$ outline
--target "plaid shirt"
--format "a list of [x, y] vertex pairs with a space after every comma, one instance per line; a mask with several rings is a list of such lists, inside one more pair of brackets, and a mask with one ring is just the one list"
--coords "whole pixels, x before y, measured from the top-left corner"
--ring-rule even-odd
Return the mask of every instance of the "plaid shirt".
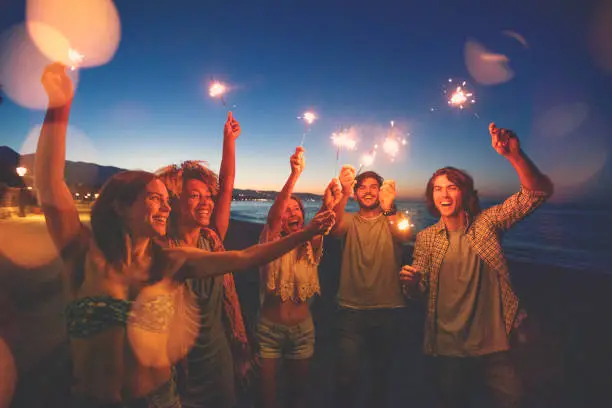
[[[503, 253], [501, 243], [502, 233], [524, 218], [546, 201], [550, 194], [542, 191], [531, 191], [521, 186], [521, 190], [508, 198], [502, 203], [487, 209], [471, 220], [466, 229], [466, 234], [470, 244], [477, 254], [490, 268], [498, 273], [506, 333], [509, 337], [517, 315], [519, 300], [512, 287], [507, 263]], [[436, 355], [435, 345], [436, 313], [439, 273], [442, 262], [449, 247], [448, 234], [444, 223], [441, 219], [438, 223], [425, 229], [417, 234], [413, 258], [413, 266], [417, 267], [423, 272], [423, 278], [418, 287], [423, 294], [428, 292], [427, 311], [424, 345], [424, 353], [431, 355]]]

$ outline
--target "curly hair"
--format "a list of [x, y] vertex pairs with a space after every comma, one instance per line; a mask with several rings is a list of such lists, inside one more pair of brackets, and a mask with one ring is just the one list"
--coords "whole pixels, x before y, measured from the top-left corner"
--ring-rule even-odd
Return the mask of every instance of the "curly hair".
[[170, 165], [160, 169], [155, 173], [160, 180], [165, 184], [169, 194], [170, 200], [171, 211], [169, 219], [169, 232], [176, 235], [180, 221], [181, 208], [180, 203], [180, 199], [184, 184], [189, 180], [193, 179], [202, 181], [207, 185], [212, 196], [213, 201], [215, 200], [219, 190], [219, 182], [217, 174], [208, 168], [205, 161], [183, 161], [180, 165]]
[[208, 168], [206, 162], [192, 160], [183, 162], [179, 165], [169, 165], [154, 172], [166, 186], [171, 196], [180, 197], [184, 183], [191, 179], [199, 180], [205, 183], [208, 187], [214, 200], [219, 190], [219, 182], [217, 174]]
[[432, 175], [427, 184], [425, 195], [427, 208], [431, 215], [438, 217], [442, 216], [435, 205], [433, 197], [434, 182], [437, 177], [445, 175], [448, 179], [458, 187], [462, 194], [462, 208], [466, 211], [473, 217], [478, 215], [481, 211], [478, 194], [477, 190], [474, 189], [474, 182], [472, 177], [466, 172], [450, 166], [439, 169]]

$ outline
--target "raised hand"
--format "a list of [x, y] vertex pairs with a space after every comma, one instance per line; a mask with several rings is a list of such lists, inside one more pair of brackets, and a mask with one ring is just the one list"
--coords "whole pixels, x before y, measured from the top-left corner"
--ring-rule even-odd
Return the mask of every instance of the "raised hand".
[[296, 147], [295, 153], [290, 157], [290, 161], [291, 169], [292, 174], [300, 175], [303, 171], [305, 167], [304, 151], [304, 147]]
[[354, 167], [349, 165], [343, 165], [340, 172], [339, 179], [342, 189], [343, 194], [347, 194], [350, 196], [352, 192], [355, 181], [356, 171]]
[[227, 120], [224, 127], [224, 137], [228, 137], [233, 139], [237, 139], [241, 133], [240, 125], [238, 121], [234, 119], [232, 112], [230, 111], [228, 114]]
[[343, 196], [341, 186], [339, 181], [337, 178], [333, 178], [330, 182], [326, 188], [324, 193], [323, 198], [324, 207], [329, 210], [333, 209]]
[[306, 228], [307, 229], [312, 232], [316, 235], [325, 233], [330, 230], [333, 226], [335, 222], [335, 213], [330, 210], [317, 213], [310, 223]]
[[503, 128], [499, 128], [492, 122], [489, 126], [489, 130], [492, 140], [492, 146], [497, 153], [505, 157], [511, 156], [520, 153], [520, 144], [517, 135], [511, 130]]
[[396, 189], [394, 180], [385, 180], [382, 185], [379, 194], [379, 198], [381, 209], [384, 211], [391, 210], [394, 201], [396, 196]]
[[57, 62], [47, 66], [43, 72], [41, 79], [42, 84], [48, 96], [49, 102], [49, 107], [56, 107], [63, 106], [70, 103], [72, 101], [74, 94], [74, 90], [72, 82], [66, 73], [66, 66]]

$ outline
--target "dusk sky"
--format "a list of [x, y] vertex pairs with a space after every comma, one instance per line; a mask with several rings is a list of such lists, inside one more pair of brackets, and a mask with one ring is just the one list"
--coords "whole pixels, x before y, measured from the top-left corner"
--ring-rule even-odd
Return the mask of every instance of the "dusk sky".
[[[422, 195], [428, 177], [438, 168], [451, 164], [471, 172], [482, 195], [509, 193], [518, 187], [517, 177], [507, 162], [492, 150], [487, 128], [490, 121], [515, 130], [531, 158], [564, 190], [584, 184], [610, 160], [612, 101], [612, 1], [419, 1], [145, 1], [124, 0], [115, 2], [121, 22], [121, 40], [116, 54], [106, 65], [81, 70], [70, 123], [74, 128], [68, 140], [68, 159], [152, 171], [164, 165], [190, 159], [206, 160], [218, 172], [226, 107], [208, 96], [207, 87], [212, 77], [235, 87], [226, 98], [243, 130], [237, 144], [237, 188], [280, 189], [289, 173], [288, 159], [305, 130], [304, 122], [296, 118], [311, 108], [318, 116], [305, 140], [306, 170], [295, 190], [320, 193], [334, 174], [337, 153], [329, 137], [340, 125], [355, 127], [359, 140], [355, 151], [341, 153], [341, 162], [359, 167], [361, 155], [383, 139], [393, 119], [397, 130], [406, 133], [406, 142], [394, 163], [379, 150], [372, 168], [384, 177], [396, 180], [400, 197]], [[23, 153], [33, 153], [44, 112], [15, 105], [9, 94], [0, 108], [0, 143]], [[448, 79], [467, 80], [477, 102], [463, 110], [448, 106], [442, 90]], [[0, 0], [0, 34], [25, 21], [26, 1]], [[480, 46], [489, 50], [471, 71], [466, 64], [466, 43], [470, 60]], [[12, 53], [4, 51], [0, 65], [6, 64]], [[20, 80], [0, 76], [0, 84]]]

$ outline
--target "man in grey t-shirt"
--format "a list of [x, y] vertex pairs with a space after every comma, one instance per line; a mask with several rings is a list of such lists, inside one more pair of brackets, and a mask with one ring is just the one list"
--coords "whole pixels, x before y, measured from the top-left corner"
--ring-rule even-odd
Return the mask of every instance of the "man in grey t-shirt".
[[[339, 288], [337, 296], [338, 306], [337, 325], [339, 346], [336, 379], [336, 407], [351, 407], [356, 393], [360, 364], [364, 355], [370, 357], [371, 375], [369, 381], [371, 388], [369, 406], [384, 406], [387, 397], [388, 377], [402, 324], [405, 302], [398, 274], [401, 258], [401, 244], [410, 238], [410, 228], [400, 229], [394, 207], [395, 191], [394, 181], [389, 180], [384, 182], [381, 176], [371, 170], [355, 177], [355, 169], [344, 165], [340, 175], [343, 197], [335, 209], [337, 222], [331, 235], [343, 238], [343, 249]], [[357, 213], [349, 214], [343, 212], [353, 191], [360, 208]]]

